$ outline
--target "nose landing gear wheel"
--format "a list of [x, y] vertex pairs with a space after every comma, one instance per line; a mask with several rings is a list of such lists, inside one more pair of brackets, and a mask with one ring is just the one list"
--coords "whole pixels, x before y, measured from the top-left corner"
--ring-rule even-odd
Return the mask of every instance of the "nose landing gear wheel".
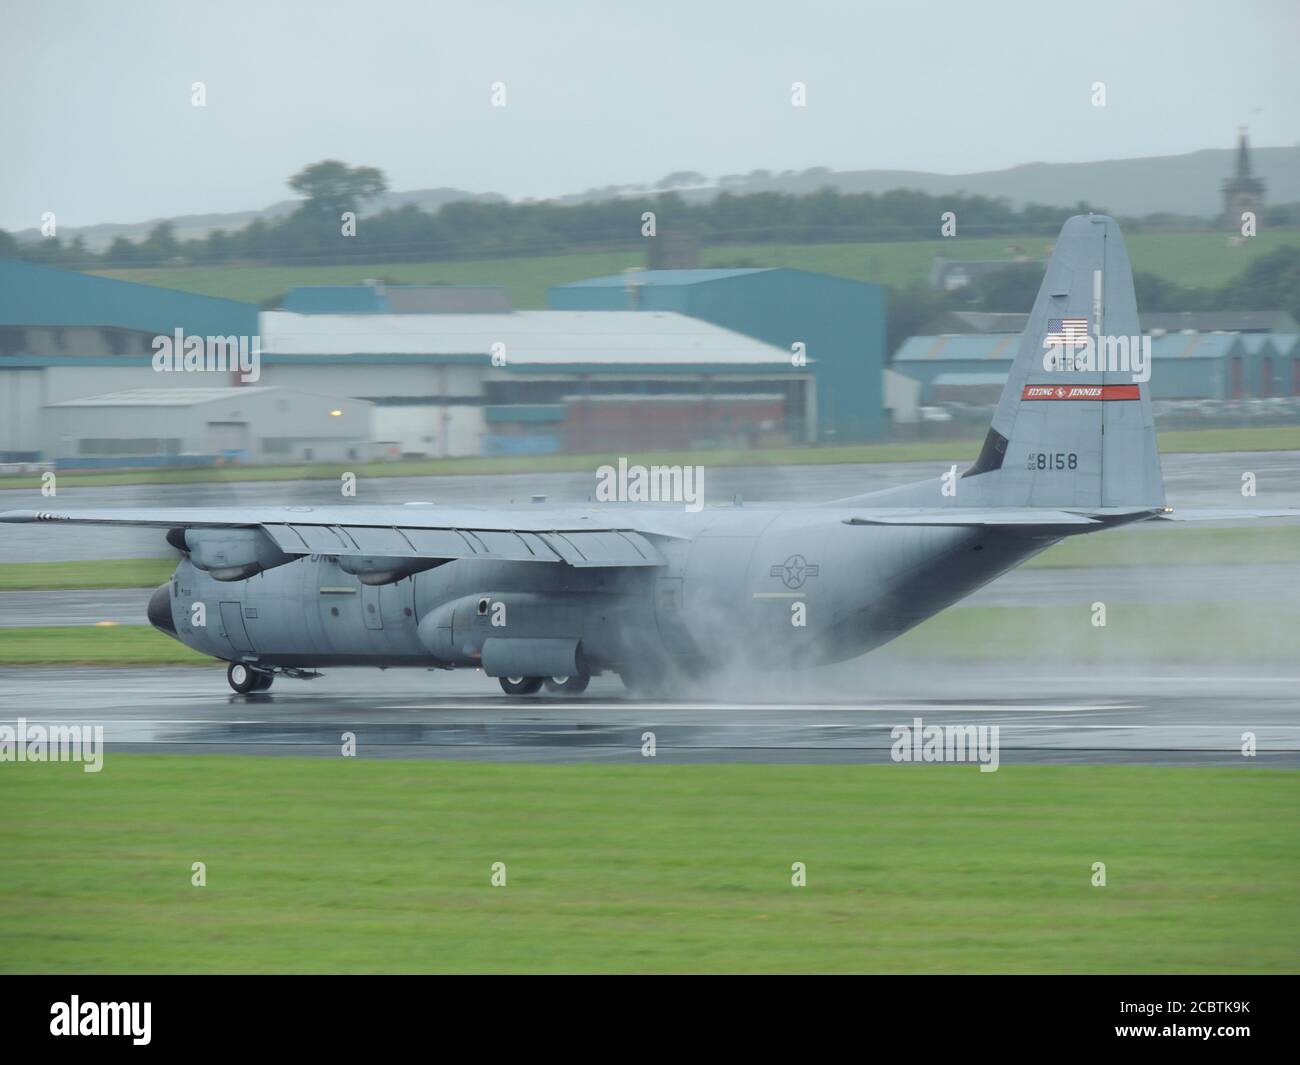
[[591, 677], [583, 675], [577, 675], [568, 677], [551, 677], [543, 680], [547, 691], [554, 693], [560, 692], [576, 694], [586, 691]]
[[542, 688], [543, 678], [538, 677], [520, 678], [512, 678], [502, 677], [498, 679], [502, 690], [508, 695], [531, 695], [537, 693]]
[[230, 686], [236, 693], [243, 694], [268, 690], [272, 685], [274, 678], [273, 674], [255, 670], [242, 663], [229, 663], [227, 673], [227, 678]]

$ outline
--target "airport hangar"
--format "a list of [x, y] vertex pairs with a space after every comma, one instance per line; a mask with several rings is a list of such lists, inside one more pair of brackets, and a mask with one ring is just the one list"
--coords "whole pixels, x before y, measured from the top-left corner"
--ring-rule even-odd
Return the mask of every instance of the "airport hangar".
[[[597, 309], [511, 310], [503, 289], [486, 287], [357, 285], [309, 287], [288, 292], [278, 310], [264, 311], [255, 305], [7, 260], [0, 271], [0, 461], [52, 460], [75, 467], [84, 447], [142, 463], [176, 461], [165, 455], [122, 454], [122, 447], [70, 431], [66, 414], [45, 415], [58, 404], [134, 391], [138, 403], [117, 431], [120, 440], [177, 440], [163, 431], [168, 404], [138, 391], [241, 384], [235, 375], [156, 372], [153, 342], [161, 335], [261, 337], [261, 375], [247, 385], [281, 389], [280, 402], [297, 396], [370, 401], [370, 430], [363, 442], [351, 430], [329, 444], [286, 434], [285, 425], [249, 423], [240, 451], [245, 461], [275, 461], [259, 441], [270, 440], [280, 461], [370, 442], [383, 456], [508, 454], [641, 448], [739, 446], [869, 438], [885, 425], [880, 384], [884, 329], [882, 291], [876, 286], [787, 270], [649, 271], [594, 281], [576, 296], [552, 292], [552, 303], [592, 303]], [[635, 309], [616, 310], [616, 279]], [[95, 409], [126, 411], [120, 396]], [[804, 344], [806, 366], [792, 356], [796, 341]], [[632, 295], [652, 289], [660, 295], [642, 300]]]
[[[188, 465], [199, 457], [223, 464], [331, 461], [367, 461], [375, 457], [375, 445], [370, 442], [371, 404], [363, 400], [324, 396], [271, 386], [252, 385], [240, 387], [137, 388], [53, 403], [45, 408], [45, 438], [61, 464], [81, 468], [115, 468], [127, 466]], [[196, 375], [181, 375], [193, 383]]]
[[[1142, 315], [1144, 332], [1152, 337], [1151, 395], [1154, 401], [1281, 399], [1300, 397], [1300, 337], [1290, 316], [1259, 312], [1227, 312], [1190, 315]], [[1006, 325], [971, 322], [972, 331], [912, 336], [903, 342], [893, 356], [890, 369], [921, 384], [919, 402], [924, 405], [963, 404], [978, 406], [996, 403], [1019, 345], [1024, 315], [982, 315], [981, 319], [1006, 319]], [[1265, 331], [1265, 327], [1288, 329], [1284, 332]]]

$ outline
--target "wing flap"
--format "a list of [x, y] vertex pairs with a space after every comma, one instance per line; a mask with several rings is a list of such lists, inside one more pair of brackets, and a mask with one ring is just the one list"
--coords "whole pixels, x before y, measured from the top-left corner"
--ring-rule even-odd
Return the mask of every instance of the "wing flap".
[[551, 548], [570, 565], [578, 568], [656, 566], [665, 564], [663, 557], [643, 535], [629, 530], [554, 532], [540, 535]]
[[407, 528], [398, 529], [399, 534], [410, 544], [408, 551], [414, 557], [453, 558], [472, 557], [473, 550], [468, 540], [455, 529], [439, 529]]

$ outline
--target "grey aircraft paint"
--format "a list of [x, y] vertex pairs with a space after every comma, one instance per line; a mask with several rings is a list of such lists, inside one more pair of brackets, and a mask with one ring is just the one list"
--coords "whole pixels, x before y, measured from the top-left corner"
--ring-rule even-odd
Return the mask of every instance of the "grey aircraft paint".
[[[511, 691], [535, 691], [541, 677], [583, 679], [602, 671], [617, 671], [630, 687], [656, 691], [713, 671], [804, 668], [855, 657], [885, 643], [1061, 539], [1136, 521], [1174, 517], [1166, 506], [1147, 386], [1126, 372], [1045, 370], [1043, 338], [1066, 324], [1091, 335], [1140, 336], [1130, 268], [1118, 225], [1105, 215], [1070, 218], [1061, 232], [981, 455], [965, 473], [817, 505], [708, 507], [694, 514], [671, 504], [439, 509], [425, 505], [383, 506], [9, 512], [0, 521], [157, 526], [187, 556], [147, 605], [150, 622], [192, 648], [231, 663], [231, 684], [241, 691], [268, 685], [274, 672], [302, 675], [323, 667], [344, 665], [481, 668]], [[1257, 510], [1185, 515], [1205, 518], [1295, 516], [1299, 511]]]

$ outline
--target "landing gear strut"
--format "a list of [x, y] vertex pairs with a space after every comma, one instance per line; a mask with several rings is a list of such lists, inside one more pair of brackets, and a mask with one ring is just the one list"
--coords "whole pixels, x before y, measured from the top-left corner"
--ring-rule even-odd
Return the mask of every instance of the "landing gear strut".
[[227, 674], [228, 683], [236, 693], [241, 694], [268, 690], [272, 685], [274, 678], [272, 674], [255, 670], [242, 663], [233, 662], [228, 665]]

